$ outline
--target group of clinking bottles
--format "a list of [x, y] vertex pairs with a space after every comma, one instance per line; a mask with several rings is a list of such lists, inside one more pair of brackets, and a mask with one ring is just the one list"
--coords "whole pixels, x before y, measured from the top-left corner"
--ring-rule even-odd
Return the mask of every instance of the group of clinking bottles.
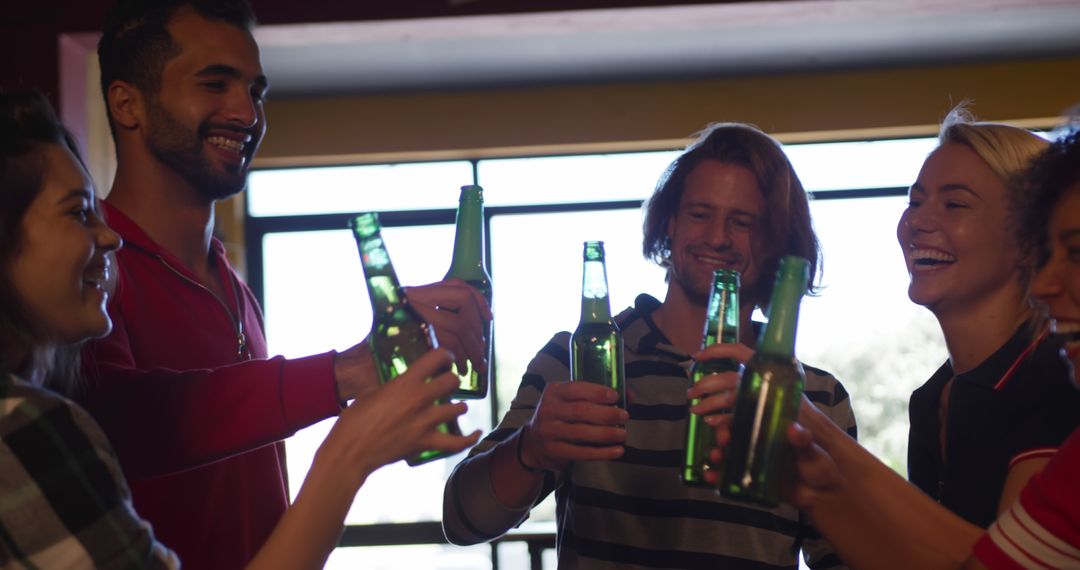
[[[783, 478], [793, 461], [785, 433], [798, 414], [805, 378], [801, 364], [793, 357], [800, 300], [809, 280], [809, 261], [789, 255], [780, 262], [764, 328], [755, 354], [745, 367], [730, 359], [695, 362], [690, 372], [694, 384], [709, 374], [741, 370], [730, 438], [723, 455], [722, 475], [717, 491], [726, 497], [770, 507], [779, 505]], [[351, 220], [374, 313], [369, 341], [381, 383], [387, 383], [404, 372], [415, 359], [438, 346], [433, 328], [410, 306], [398, 280], [381, 236], [379, 219], [376, 213], [362, 213]], [[584, 242], [581, 319], [570, 340], [571, 379], [599, 383], [615, 390], [620, 395], [614, 406], [627, 408], [622, 335], [611, 316], [603, 241]], [[446, 278], [459, 278], [478, 290], [490, 305], [493, 287], [484, 262], [484, 222], [482, 188], [472, 185], [462, 187], [456, 222], [455, 244], [451, 266]], [[714, 272], [701, 348], [718, 343], [736, 343], [739, 338], [739, 273], [720, 268]], [[709, 451], [716, 445], [713, 430], [700, 416], [689, 414], [680, 476], [686, 485], [705, 486], [705, 470], [717, 468], [709, 464]], [[480, 374], [470, 360], [463, 371], [454, 369], [461, 383], [453, 399], [485, 399], [490, 385], [490, 371]], [[408, 459], [411, 466], [444, 457], [448, 453], [428, 450]], [[459, 436], [461, 432], [455, 419], [440, 425], [438, 430]], [[491, 359], [491, 323], [485, 335], [485, 353]]]

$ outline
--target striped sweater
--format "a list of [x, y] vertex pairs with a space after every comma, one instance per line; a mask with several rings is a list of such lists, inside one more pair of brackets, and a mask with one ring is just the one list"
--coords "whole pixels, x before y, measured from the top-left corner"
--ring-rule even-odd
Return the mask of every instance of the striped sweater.
[[[612, 462], [576, 462], [557, 478], [549, 477], [533, 505], [554, 491], [556, 495], [559, 568], [602, 569], [625, 568], [743, 568], [750, 569], [797, 568], [801, 548], [811, 569], [842, 567], [842, 563], [816, 531], [807, 525], [795, 508], [786, 505], [769, 510], [728, 501], [709, 489], [685, 487], [678, 476], [688, 411], [689, 356], [671, 345], [648, 316], [660, 304], [654, 298], [641, 294], [634, 305], [616, 318], [624, 336], [626, 380], [633, 395], [624, 456]], [[488, 452], [530, 420], [546, 384], [569, 379], [569, 332], [560, 332], [537, 355], [530, 364], [509, 411], [497, 427], [461, 462], [446, 484], [443, 524], [448, 540], [457, 544], [474, 544], [494, 539], [527, 519], [529, 509], [508, 509], [495, 498], [488, 474]], [[806, 395], [852, 436], [857, 429], [847, 393], [836, 379], [824, 372], [807, 366]]]

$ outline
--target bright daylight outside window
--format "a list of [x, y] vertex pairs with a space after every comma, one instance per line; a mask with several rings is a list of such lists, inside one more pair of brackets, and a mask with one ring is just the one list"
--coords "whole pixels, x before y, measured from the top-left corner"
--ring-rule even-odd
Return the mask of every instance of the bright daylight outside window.
[[[947, 356], [933, 316], [907, 299], [907, 276], [894, 230], [907, 200], [894, 189], [908, 187], [934, 143], [932, 139], [790, 145], [785, 147], [806, 187], [818, 197], [810, 206], [824, 253], [823, 293], [804, 300], [796, 350], [801, 361], [834, 372], [851, 393], [862, 443], [897, 470], [905, 472], [908, 396]], [[642, 214], [636, 203], [647, 198], [676, 151], [602, 155], [481, 160], [476, 165], [476, 182], [483, 186], [490, 223], [490, 270], [494, 286], [497, 418], [508, 408], [528, 361], [556, 331], [573, 329], [579, 316], [581, 243], [587, 239], [605, 240], [613, 312], [631, 305], [639, 292], [662, 298], [665, 287], [663, 271], [641, 258]], [[255, 171], [247, 195], [249, 214], [263, 228], [261, 265], [269, 352], [293, 357], [352, 346], [367, 334], [371, 316], [355, 246], [345, 227], [298, 232], [286, 227], [289, 217], [373, 210], [397, 212], [399, 222], [383, 230], [387, 245], [403, 285], [438, 281], [448, 268], [453, 238], [452, 223], [431, 224], [430, 211], [442, 211], [452, 221], [459, 186], [473, 182], [473, 165], [468, 162], [435, 163]], [[351, 525], [440, 520], [444, 481], [463, 454], [411, 469], [401, 462], [378, 471], [362, 488], [347, 519]], [[491, 568], [491, 547], [420, 546], [338, 548], [326, 568]], [[329, 423], [325, 422], [302, 431], [287, 442], [293, 496]], [[492, 403], [490, 399], [472, 402], [462, 429], [491, 430]], [[507, 543], [498, 548], [501, 567], [527, 567], [524, 545]], [[535, 509], [527, 525], [554, 519], [554, 500]], [[855, 190], [873, 197], [829, 198], [829, 191]]]

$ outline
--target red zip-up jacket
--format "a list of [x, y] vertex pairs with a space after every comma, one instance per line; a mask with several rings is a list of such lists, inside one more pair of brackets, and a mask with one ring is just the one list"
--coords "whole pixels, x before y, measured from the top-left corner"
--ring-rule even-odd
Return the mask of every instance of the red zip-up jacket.
[[137, 512], [152, 523], [155, 536], [178, 554], [185, 568], [235, 570], [243, 567], [266, 540], [289, 504], [282, 439], [309, 425], [340, 412], [333, 372], [334, 352], [293, 360], [277, 357], [268, 360], [260, 310], [253, 294], [228, 264], [222, 243], [214, 239], [211, 250], [225, 286], [227, 299], [219, 299], [173, 256], [151, 240], [130, 218], [106, 203], [101, 204], [109, 225], [123, 237], [124, 247], [117, 252], [119, 280], [107, 307], [114, 325], [110, 336], [89, 343], [83, 351], [84, 379], [78, 398], [102, 426], [114, 446], [130, 484]]

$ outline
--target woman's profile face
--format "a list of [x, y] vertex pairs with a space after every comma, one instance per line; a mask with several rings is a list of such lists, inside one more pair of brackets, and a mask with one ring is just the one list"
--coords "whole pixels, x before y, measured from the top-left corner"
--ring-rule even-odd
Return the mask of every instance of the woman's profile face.
[[1074, 367], [1074, 383], [1076, 379], [1075, 371], [1080, 370], [1080, 181], [1072, 185], [1055, 207], [1050, 217], [1047, 232], [1050, 257], [1047, 262], [1038, 272], [1032, 284], [1032, 294], [1045, 305], [1053, 322], [1052, 329], [1065, 340], [1065, 354]]
[[939, 316], [950, 311], [981, 310], [996, 299], [1020, 295], [1016, 247], [1007, 226], [1007, 198], [1005, 185], [973, 150], [960, 143], [945, 143], [928, 156], [909, 194], [909, 204], [898, 224], [897, 233], [910, 277], [909, 296], [913, 302], [925, 306]]
[[119, 248], [120, 239], [102, 220], [97, 212], [92, 183], [81, 165], [66, 147], [56, 144], [43, 146], [44, 173], [42, 187], [22, 218], [20, 241], [11, 266], [11, 282], [37, 328], [35, 332], [48, 340], [68, 344], [107, 334], [112, 326], [105, 309], [108, 294], [105, 286], [110, 269], [109, 252]]

